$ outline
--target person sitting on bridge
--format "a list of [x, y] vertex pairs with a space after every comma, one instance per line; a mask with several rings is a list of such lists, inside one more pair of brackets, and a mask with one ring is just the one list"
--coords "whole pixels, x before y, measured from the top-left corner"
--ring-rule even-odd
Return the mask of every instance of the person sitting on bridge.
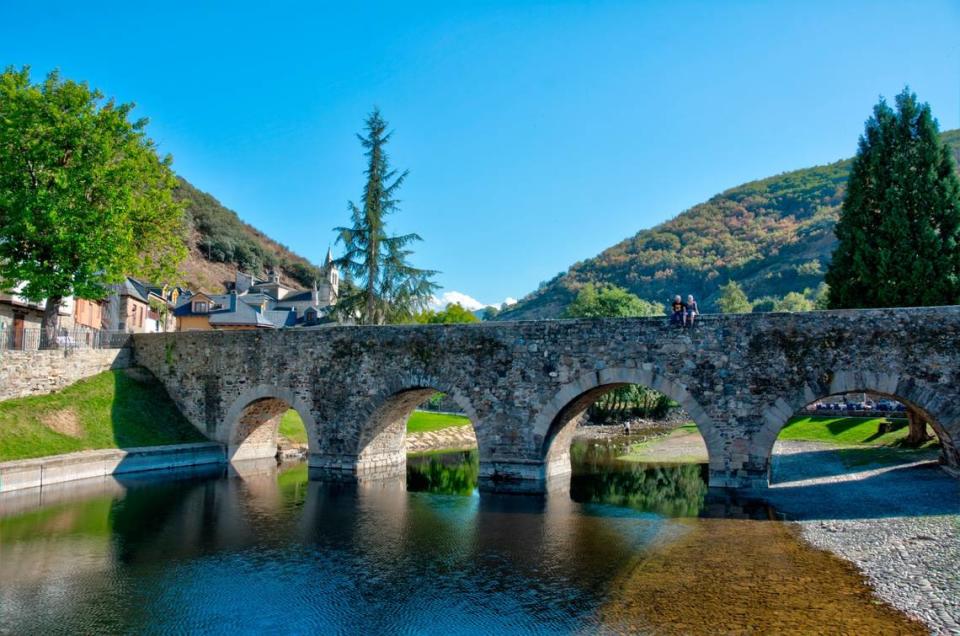
[[685, 304], [683, 303], [680, 295], [676, 295], [671, 305], [672, 314], [671, 315], [671, 323], [683, 328], [686, 308]]
[[687, 301], [685, 304], [685, 309], [684, 322], [685, 326], [692, 328], [694, 325], [695, 317], [699, 314], [698, 307], [693, 295], [688, 295]]

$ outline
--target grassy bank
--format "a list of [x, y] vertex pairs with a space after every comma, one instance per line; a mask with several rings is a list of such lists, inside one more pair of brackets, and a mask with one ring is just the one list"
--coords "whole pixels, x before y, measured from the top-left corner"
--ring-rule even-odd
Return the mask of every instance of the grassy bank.
[[469, 418], [459, 415], [422, 411], [417, 410], [412, 413], [407, 423], [407, 433], [418, 433], [435, 431], [451, 427], [466, 426], [471, 424]]
[[279, 427], [279, 435], [289, 441], [295, 444], [308, 444], [307, 434], [303, 422], [296, 410], [290, 409], [282, 417]]
[[[872, 463], [892, 463], [927, 458], [939, 443], [935, 437], [919, 448], [908, 448], [903, 444], [908, 432], [907, 420], [893, 420], [892, 430], [881, 432], [881, 423], [888, 421], [883, 417], [868, 418], [854, 417], [801, 416], [791, 419], [778, 436], [778, 440], [820, 442], [839, 447], [845, 461], [852, 467]], [[627, 461], [681, 463], [707, 461], [706, 450], [696, 425], [690, 424], [678, 427], [666, 435], [631, 445], [629, 451], [619, 458]]]
[[819, 441], [840, 445], [861, 445], [866, 444], [878, 446], [900, 446], [908, 433], [907, 421], [903, 419], [892, 420], [894, 429], [884, 433], [880, 433], [880, 424], [888, 419], [883, 417], [870, 418], [856, 417], [803, 416], [791, 419], [777, 439], [784, 440]]
[[[413, 411], [407, 423], [407, 433], [414, 433], [431, 432], [451, 427], [466, 426], [471, 424], [470, 420], [465, 416], [422, 411]], [[300, 444], [307, 444], [307, 435], [301, 419], [294, 409], [286, 412], [280, 422], [279, 430], [280, 436], [293, 443]]]
[[159, 382], [145, 370], [128, 369], [104, 372], [78, 382], [56, 393], [8, 400], [0, 403], [0, 461], [32, 458], [91, 449], [124, 448], [206, 441], [204, 437], [183, 417]]

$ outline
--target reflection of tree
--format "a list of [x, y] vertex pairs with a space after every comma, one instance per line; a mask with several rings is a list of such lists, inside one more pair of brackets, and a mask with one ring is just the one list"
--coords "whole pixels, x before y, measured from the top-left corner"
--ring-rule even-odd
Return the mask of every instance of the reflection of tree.
[[453, 494], [468, 495], [472, 493], [478, 484], [479, 464], [477, 451], [465, 451], [461, 453], [439, 456], [432, 456], [427, 460], [418, 461], [414, 460], [408, 461], [407, 468], [407, 486], [409, 491], [422, 491], [440, 494]]
[[571, 456], [574, 472], [571, 482], [571, 497], [577, 502], [602, 503], [616, 505], [672, 516], [697, 516], [702, 508], [707, 490], [700, 465], [694, 464], [662, 465], [636, 464], [616, 461], [615, 457], [622, 452], [618, 447], [596, 444], [592, 445], [574, 444], [571, 448]]
[[[611, 504], [671, 516], [697, 516], [703, 507], [707, 489], [701, 466], [696, 464], [666, 465], [652, 465], [617, 461], [616, 457], [622, 454], [623, 449], [613, 445], [593, 444], [574, 444], [571, 448], [571, 457], [574, 473], [571, 483], [571, 496], [576, 502]], [[407, 490], [444, 494], [470, 495], [477, 486], [479, 464], [476, 450], [408, 460], [407, 469]]]

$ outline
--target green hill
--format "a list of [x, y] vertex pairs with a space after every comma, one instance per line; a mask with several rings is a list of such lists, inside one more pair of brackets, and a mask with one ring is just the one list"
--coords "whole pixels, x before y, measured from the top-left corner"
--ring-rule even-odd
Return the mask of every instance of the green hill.
[[[559, 317], [579, 288], [587, 282], [612, 283], [626, 288], [642, 298], [664, 302], [675, 294], [695, 294], [704, 310], [712, 312], [719, 286], [731, 279], [738, 281], [751, 299], [767, 296], [781, 297], [787, 293], [816, 287], [821, 281], [835, 244], [833, 228], [836, 223], [851, 163], [849, 159], [826, 165], [794, 171], [737, 186], [685, 211], [661, 225], [641, 231], [588, 260], [577, 263], [498, 316], [499, 320]], [[941, 134], [960, 162], [960, 129]]]
[[190, 231], [188, 258], [183, 265], [186, 283], [190, 288], [213, 292], [222, 292], [224, 281], [233, 280], [237, 269], [260, 276], [275, 267], [280, 269], [284, 281], [295, 286], [307, 288], [322, 277], [319, 268], [310, 262], [241, 220], [235, 212], [225, 207], [210, 194], [200, 191], [181, 177], [175, 195], [179, 200], [187, 202], [187, 214]]

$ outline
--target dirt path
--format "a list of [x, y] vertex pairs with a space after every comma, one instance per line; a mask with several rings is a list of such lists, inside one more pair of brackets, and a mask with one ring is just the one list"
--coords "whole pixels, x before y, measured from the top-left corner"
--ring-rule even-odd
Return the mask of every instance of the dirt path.
[[629, 453], [623, 457], [627, 460], [632, 461], [655, 463], [704, 463], [708, 461], [707, 450], [702, 438], [695, 428], [684, 427], [675, 430], [664, 436], [659, 437], [633, 445]]

